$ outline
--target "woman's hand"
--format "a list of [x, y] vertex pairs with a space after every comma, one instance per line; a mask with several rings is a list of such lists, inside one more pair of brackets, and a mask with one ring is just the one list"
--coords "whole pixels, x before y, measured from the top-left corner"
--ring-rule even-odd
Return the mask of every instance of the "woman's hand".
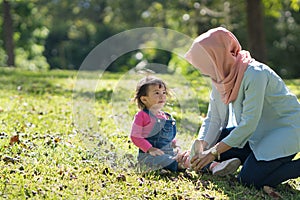
[[211, 151], [209, 150], [205, 151], [204, 151], [198, 154], [194, 154], [196, 155], [192, 157], [191, 162], [191, 168], [196, 171], [198, 171], [200, 170], [208, 164], [215, 160], [215, 156], [209, 152]]
[[147, 151], [150, 155], [155, 156], [163, 155], [165, 153], [163, 151], [157, 148], [153, 147], [152, 147]]
[[200, 140], [196, 139], [193, 144], [191, 148], [191, 155], [189, 156], [194, 157], [196, 155], [201, 154], [204, 150], [208, 144], [204, 140]]
[[196, 171], [200, 170], [201, 169], [216, 159], [215, 155], [214, 155], [211, 153], [212, 149], [213, 148], [220, 154], [232, 148], [223, 142], [220, 142], [215, 145], [215, 146], [210, 149], [207, 150], [197, 154], [191, 158], [191, 167]]

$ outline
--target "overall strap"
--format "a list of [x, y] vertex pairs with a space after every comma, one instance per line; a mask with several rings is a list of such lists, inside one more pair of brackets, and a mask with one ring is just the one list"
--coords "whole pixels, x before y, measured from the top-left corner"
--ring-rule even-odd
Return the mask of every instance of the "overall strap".
[[[146, 108], [145, 108], [142, 110], [148, 114], [148, 115], [157, 119], [157, 117], [151, 112]], [[175, 120], [172, 116], [172, 115], [168, 113], [163, 111], [166, 116], [167, 116], [169, 120]]]
[[144, 108], [143, 111], [147, 113], [149, 116], [154, 117], [156, 118], [157, 117], [146, 108]]

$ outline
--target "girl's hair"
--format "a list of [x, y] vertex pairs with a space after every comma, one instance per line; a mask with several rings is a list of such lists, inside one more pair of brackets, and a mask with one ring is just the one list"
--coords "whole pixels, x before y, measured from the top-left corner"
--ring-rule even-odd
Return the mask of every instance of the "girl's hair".
[[136, 89], [135, 96], [133, 100], [137, 102], [138, 108], [143, 109], [145, 108], [145, 106], [141, 100], [141, 96], [147, 96], [148, 89], [150, 85], [157, 85], [160, 87], [158, 88], [164, 87], [166, 91], [167, 96], [168, 94], [167, 88], [165, 82], [160, 79], [153, 76], [149, 76], [142, 78], [138, 83]]

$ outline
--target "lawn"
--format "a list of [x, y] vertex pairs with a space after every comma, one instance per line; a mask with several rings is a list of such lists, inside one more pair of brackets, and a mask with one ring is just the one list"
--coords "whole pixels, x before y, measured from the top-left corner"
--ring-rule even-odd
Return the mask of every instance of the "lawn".
[[[172, 173], [159, 171], [146, 173], [141, 173], [136, 170], [136, 157], [137, 149], [131, 142], [128, 137], [133, 116], [138, 109], [132, 101], [136, 82], [144, 75], [132, 73], [106, 73], [100, 74], [81, 72], [79, 80], [77, 71], [62, 71], [32, 72], [0, 67], [0, 194], [2, 199], [246, 199], [271, 199], [261, 191], [241, 186], [235, 179], [235, 175], [224, 177], [214, 177], [210, 175], [191, 172]], [[157, 74], [168, 83], [172, 95], [169, 100], [165, 110], [173, 114], [177, 121], [178, 131], [177, 141], [183, 149], [188, 149], [196, 135], [207, 108], [208, 102], [209, 85], [207, 80], [187, 77], [180, 75]], [[284, 199], [300, 199], [299, 185], [300, 179], [289, 181], [278, 188]], [[299, 80], [288, 80], [287, 85], [300, 98]]]

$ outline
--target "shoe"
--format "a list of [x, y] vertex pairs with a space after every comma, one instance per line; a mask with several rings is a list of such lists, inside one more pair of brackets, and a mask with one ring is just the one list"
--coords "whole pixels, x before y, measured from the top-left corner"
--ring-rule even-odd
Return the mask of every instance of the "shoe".
[[214, 166], [213, 166], [211, 170], [213, 175], [219, 176], [223, 176], [234, 173], [238, 168], [240, 166], [241, 162], [238, 158], [234, 158], [218, 163]]

